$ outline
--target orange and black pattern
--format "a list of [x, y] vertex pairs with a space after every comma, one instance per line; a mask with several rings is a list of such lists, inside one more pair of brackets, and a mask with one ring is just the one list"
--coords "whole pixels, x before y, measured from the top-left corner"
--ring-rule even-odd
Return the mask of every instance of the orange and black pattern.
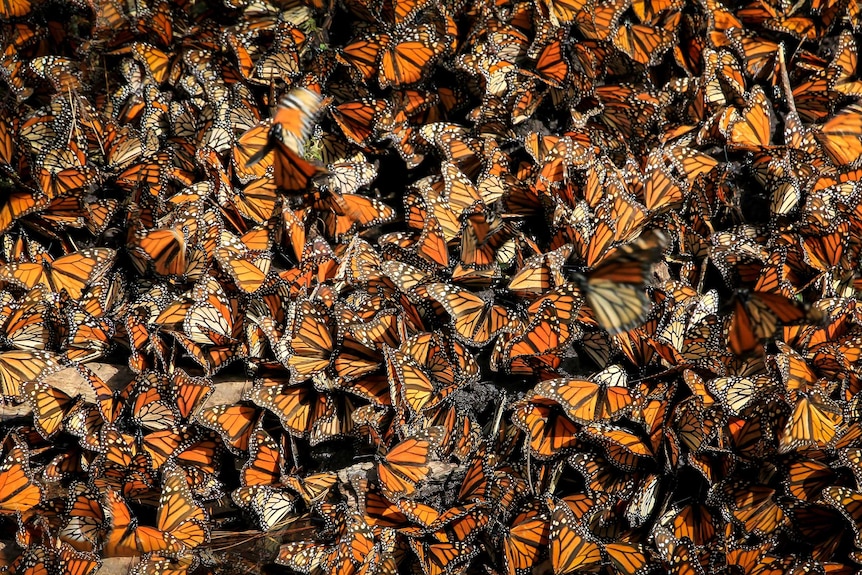
[[[0, 575], [90, 575], [117, 559], [138, 575], [328, 574], [516, 575], [586, 573], [614, 575], [852, 574], [862, 569], [862, 306], [862, 73], [858, 61], [862, 5], [854, 0], [0, 0], [0, 553]], [[102, 379], [94, 362], [129, 365], [131, 377]], [[219, 386], [245, 380], [241, 399], [227, 403]], [[78, 394], [57, 373], [79, 379]]]

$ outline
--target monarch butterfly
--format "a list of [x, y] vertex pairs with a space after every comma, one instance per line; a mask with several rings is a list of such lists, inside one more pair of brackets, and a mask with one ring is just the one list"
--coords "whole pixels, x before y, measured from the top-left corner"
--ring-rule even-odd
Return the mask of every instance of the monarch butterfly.
[[840, 408], [836, 403], [816, 390], [806, 393], [797, 393], [794, 408], [779, 439], [779, 452], [784, 453], [806, 447], [826, 447], [835, 439], [844, 423], [844, 418]]
[[641, 138], [645, 132], [645, 127], [649, 125], [650, 119], [659, 105], [659, 101], [649, 92], [636, 90], [632, 86], [624, 84], [597, 86], [595, 90], [596, 95], [604, 109], [600, 119], [612, 129], [619, 131], [625, 138]]
[[461, 264], [470, 269], [488, 269], [497, 264], [501, 248], [511, 239], [513, 228], [503, 218], [491, 212], [478, 212], [467, 216], [463, 224], [461, 232]]
[[180, 416], [170, 395], [169, 387], [170, 383], [166, 377], [160, 376], [157, 372], [149, 371], [136, 376], [136, 392], [132, 395], [130, 420], [137, 425], [151, 431], [167, 430], [175, 428], [179, 422]]
[[109, 387], [103, 379], [91, 369], [85, 365], [77, 363], [73, 366], [78, 372], [90, 385], [96, 398], [96, 402], [98, 406], [98, 411], [105, 422], [111, 424], [115, 422], [120, 416], [125, 407], [126, 402], [134, 385], [134, 380], [122, 389], [116, 391]]
[[577, 423], [591, 423], [601, 421], [613, 421], [626, 415], [634, 406], [634, 400], [627, 386], [627, 377], [620, 366], [611, 366], [593, 376], [592, 380], [567, 378], [545, 381], [537, 385], [529, 396], [531, 401], [540, 398], [549, 399], [558, 402], [569, 417]]
[[467, 567], [469, 563], [479, 552], [479, 546], [474, 544], [456, 541], [447, 543], [429, 543], [414, 539], [409, 539], [411, 547], [418, 559], [424, 575], [444, 575], [454, 568], [460, 566]]
[[367, 148], [372, 141], [377, 139], [378, 125], [381, 120], [391, 112], [391, 105], [387, 99], [370, 100], [370, 98], [347, 102], [331, 108], [330, 113], [346, 138], [361, 148]]
[[797, 301], [776, 293], [760, 291], [737, 290], [737, 296], [731, 321], [728, 327], [728, 338], [729, 348], [738, 355], [744, 355], [760, 348], [763, 341], [773, 336], [778, 327], [778, 322], [789, 323], [797, 322], [805, 318], [807, 314], [805, 307]]
[[239, 405], [221, 404], [201, 410], [195, 417], [200, 424], [219, 433], [228, 449], [232, 452], [239, 455], [248, 450], [249, 440], [253, 430], [253, 424], [258, 414], [257, 408]]
[[112, 347], [115, 331], [113, 322], [105, 318], [96, 318], [84, 311], [72, 308], [67, 311], [68, 324], [72, 327], [66, 337], [67, 357], [79, 362], [84, 362], [106, 355]]
[[417, 523], [422, 522], [411, 510], [421, 509], [421, 513], [431, 513], [438, 517], [436, 509], [407, 500], [398, 500], [412, 504], [409, 508], [403, 510], [397, 505], [391, 502], [377, 490], [368, 490], [365, 505], [366, 519], [369, 525], [379, 527], [387, 527], [394, 528], [405, 534], [416, 535], [420, 534], [423, 530], [409, 524], [407, 514], [414, 515], [412, 520]]
[[282, 455], [278, 446], [268, 433], [259, 427], [252, 433], [249, 443], [250, 458], [241, 471], [242, 486], [232, 492], [232, 497], [239, 505], [252, 508], [264, 530], [271, 530], [288, 516], [294, 509], [295, 497], [285, 491], [280, 482], [280, 475]]
[[158, 84], [164, 83], [167, 79], [171, 62], [169, 57], [166, 53], [152, 45], [145, 42], [132, 42], [130, 47], [126, 48], [122, 48], [114, 52], [116, 54], [130, 52], [133, 59], [141, 64], [148, 75]]
[[652, 530], [655, 544], [661, 559], [667, 566], [668, 572], [673, 575], [705, 575], [705, 571], [700, 561], [693, 543], [687, 538], [678, 539], [665, 527], [658, 525]]
[[104, 516], [98, 493], [92, 488], [80, 483], [73, 483], [70, 487], [66, 510], [68, 519], [58, 534], [61, 541], [70, 545], [80, 551], [94, 551], [101, 535]]
[[651, 25], [627, 23], [619, 26], [613, 36], [613, 43], [621, 51], [637, 63], [648, 66], [654, 66], [658, 64], [666, 51], [672, 47], [676, 38], [675, 33], [667, 28], [674, 21], [672, 17], [668, 23], [655, 27]]
[[254, 486], [241, 487], [234, 491], [232, 495], [239, 503], [253, 510], [263, 530], [268, 531], [276, 528], [284, 522], [294, 512], [296, 497], [284, 490], [265, 485], [256, 485]]
[[686, 538], [695, 545], [701, 547], [712, 544], [717, 536], [721, 535], [718, 521], [713, 515], [708, 506], [700, 503], [692, 503], [684, 505], [674, 505], [659, 518], [659, 523], [673, 531], [674, 536], [678, 539]]
[[152, 464], [153, 470], [159, 470], [189, 438], [189, 434], [185, 433], [176, 433], [174, 429], [164, 429], [148, 433], [141, 439], [141, 446], [143, 450], [149, 457]]
[[41, 192], [33, 191], [28, 191], [24, 192], [11, 192], [7, 197], [0, 209], [0, 234], [5, 234], [13, 224], [26, 215], [36, 212], [45, 207], [49, 202], [49, 196]]
[[381, 270], [382, 260], [376, 249], [368, 242], [359, 237], [354, 237], [348, 244], [336, 275], [336, 280], [366, 286], [370, 288], [381, 289], [391, 288], [391, 283], [384, 278]]
[[802, 459], [788, 464], [784, 471], [785, 477], [783, 482], [790, 494], [800, 500], [813, 502], [817, 500], [825, 487], [834, 484], [835, 472], [827, 465], [812, 459]]
[[760, 24], [769, 29], [786, 33], [794, 36], [798, 39], [815, 40], [819, 34], [812, 19], [801, 16], [793, 16], [793, 11], [779, 10], [763, 1], [749, 5], [739, 10], [738, 15], [742, 22], [749, 24]]
[[816, 269], [826, 274], [838, 267], [839, 271], [846, 252], [845, 240], [850, 228], [850, 222], [845, 221], [834, 225], [822, 235], [806, 235], [802, 240], [803, 255], [806, 262]]
[[569, 64], [563, 52], [563, 40], [566, 38], [562, 28], [555, 37], [543, 47], [539, 53], [535, 63], [535, 72], [539, 79], [551, 86], [557, 88], [562, 88], [569, 74]]
[[92, 575], [101, 565], [101, 560], [95, 553], [77, 551], [67, 544], [50, 545], [40, 545], [30, 544], [20, 558], [20, 563], [11, 565], [17, 573], [32, 575], [46, 575], [50, 573], [60, 573], [64, 575]]
[[560, 500], [549, 496], [546, 500], [546, 504], [551, 513], [548, 539], [550, 546], [550, 554], [552, 567], [555, 575], [561, 575], [573, 572], [578, 569], [585, 569], [602, 562], [601, 550], [598, 544], [591, 541], [586, 531], [582, 526], [583, 519], [569, 504], [566, 500]]
[[546, 11], [551, 22], [555, 26], [574, 23], [577, 15], [581, 13], [588, 3], [586, 0], [545, 0], [542, 4], [543, 12]]
[[32, 351], [10, 351], [0, 352], [0, 395], [6, 398], [19, 398], [21, 394], [21, 385], [25, 382], [39, 380], [43, 377], [60, 370], [62, 366], [52, 353], [38, 350]]
[[346, 534], [343, 538], [340, 546], [346, 556], [352, 564], [358, 567], [368, 567], [373, 569], [374, 565], [370, 562], [377, 560], [377, 553], [375, 553], [375, 534], [366, 520], [364, 514], [355, 511], [349, 512], [342, 526], [340, 526], [339, 531]]
[[303, 438], [311, 429], [316, 409], [316, 393], [305, 386], [291, 386], [283, 385], [277, 381], [265, 378], [256, 382], [254, 388], [246, 395], [247, 399], [262, 407], [271, 411], [279, 417], [284, 428], [293, 435]]
[[0, 334], [0, 341], [6, 346], [24, 350], [43, 350], [51, 344], [52, 334], [48, 323], [50, 316], [47, 301], [48, 295], [43, 285], [37, 285], [27, 292], [21, 300], [11, 303], [8, 316], [5, 309], [0, 315], [0, 320], [3, 324]]
[[310, 506], [320, 501], [325, 498], [337, 481], [337, 475], [333, 472], [320, 472], [302, 477], [295, 475], [288, 475], [284, 480], [288, 487], [300, 495], [306, 505]]
[[837, 486], [829, 486], [824, 489], [821, 496], [824, 503], [837, 510], [846, 520], [850, 522], [855, 538], [854, 544], [862, 544], [862, 504], [862, 494], [845, 487]]
[[484, 346], [493, 338], [501, 332], [508, 330], [512, 324], [512, 319], [509, 312], [505, 307], [493, 304], [486, 299], [467, 290], [457, 288], [449, 284], [436, 282], [425, 285], [425, 288], [429, 296], [440, 303], [451, 317], [452, 326], [456, 336], [469, 345]]
[[119, 490], [126, 497], [138, 497], [145, 493], [149, 493], [154, 487], [155, 480], [152, 472], [154, 468], [151, 458], [147, 452], [139, 448], [133, 436], [122, 433], [113, 426], [102, 426], [99, 436], [102, 454], [99, 461], [101, 465], [100, 478], [93, 483], [97, 488]]
[[829, 64], [829, 70], [834, 73], [835, 78], [834, 85], [834, 89], [843, 94], [857, 96], [862, 92], [862, 84], [857, 80], [853, 80], [857, 66], [857, 46], [852, 34], [845, 30], [840, 33], [838, 46], [835, 49], [833, 58]]
[[616, 571], [622, 575], [639, 575], [649, 572], [652, 566], [652, 562], [646, 552], [643, 546], [620, 541], [619, 543], [611, 543], [604, 545], [603, 549]]
[[509, 575], [519, 575], [530, 572], [537, 563], [548, 544], [550, 525], [549, 517], [540, 504], [536, 502], [522, 511], [512, 519], [502, 544], [506, 569]]
[[711, 173], [718, 165], [718, 161], [710, 155], [686, 147], [680, 146], [672, 149], [670, 156], [671, 161], [674, 166], [681, 174], [685, 175], [687, 182], [691, 185], [696, 181], [699, 175], [706, 175]]
[[[440, 520], [442, 514], [434, 507], [419, 502], [402, 499], [398, 499], [394, 505], [394, 509], [388, 510], [392, 518], [403, 518], [403, 523], [414, 523], [421, 526], [424, 529], [430, 530], [433, 525]], [[409, 533], [421, 533], [421, 530], [413, 530], [408, 528], [403, 531]], [[376, 502], [379, 511], [381, 502]], [[381, 497], [385, 503], [387, 501]]]
[[214, 387], [211, 379], [203, 377], [197, 377], [189, 376], [183, 369], [175, 369], [172, 378], [173, 395], [175, 399], [176, 406], [181, 417], [188, 419], [198, 412], [198, 411], [207, 399], [214, 391]]
[[559, 453], [577, 446], [577, 429], [574, 423], [561, 412], [551, 406], [530, 403], [526, 403], [515, 410], [512, 416], [512, 421], [514, 425], [528, 434], [530, 451], [536, 458], [544, 460], [555, 456]]
[[208, 434], [196, 440], [184, 442], [177, 451], [176, 456], [178, 462], [182, 464], [188, 473], [196, 469], [204, 473], [215, 474], [216, 472], [220, 456], [222, 451], [220, 442], [216, 441], [215, 434]]
[[[449, 267], [449, 251], [442, 227], [432, 214], [425, 214], [424, 225], [421, 231], [418, 235], [401, 232], [395, 232], [384, 235], [378, 240], [386, 253], [392, 252], [404, 254], [397, 259], [412, 262], [413, 266], [402, 261], [397, 263], [410, 267], [425, 267], [429, 264], [440, 267]], [[402, 249], [395, 250], [396, 246]], [[401, 290], [407, 292], [410, 290]]]
[[272, 258], [271, 248], [272, 244], [271, 231], [269, 226], [259, 226], [247, 232], [238, 238], [226, 230], [221, 231], [221, 246], [216, 249], [215, 255], [216, 259], [223, 270], [230, 274], [235, 283], [243, 292], [251, 294], [261, 288], [266, 281], [271, 266]]
[[428, 465], [429, 451], [436, 448], [433, 443], [436, 437], [432, 434], [425, 438], [411, 437], [400, 442], [390, 449], [385, 456], [380, 459], [377, 465], [377, 470], [380, 486], [389, 497], [410, 497], [415, 493], [417, 484], [425, 478], [431, 472]]
[[323, 104], [322, 98], [317, 94], [305, 88], [295, 88], [282, 99], [273, 119], [273, 124], [264, 142], [259, 138], [240, 138], [248, 147], [241, 155], [258, 147], [254, 153], [248, 155], [243, 168], [251, 168], [271, 152], [275, 151], [273, 162], [275, 184], [284, 190], [293, 191], [305, 190], [313, 178], [325, 171], [321, 168], [302, 158], [304, 142], [308, 136], [315, 118]]
[[721, 497], [722, 505], [730, 515], [732, 519], [744, 532], [758, 537], [769, 538], [787, 522], [787, 517], [775, 500], [776, 490], [770, 487], [740, 480], [729, 480], [716, 487], [715, 495]]
[[658, 260], [667, 242], [666, 237], [661, 232], [654, 230], [644, 233], [632, 242], [609, 250], [608, 237], [613, 234], [613, 225], [600, 221], [586, 253], [587, 270], [585, 274], [574, 274], [574, 278], [581, 287], [587, 304], [601, 327], [613, 335], [630, 330], [644, 321], [650, 303], [644, 292], [644, 286], [648, 282], [652, 264]]
[[279, 198], [275, 184], [271, 176], [264, 176], [250, 180], [244, 188], [235, 188], [229, 200], [235, 209], [241, 216], [258, 224], [262, 224], [276, 216], [279, 205]]
[[[437, 540], [446, 541], [472, 542], [482, 534], [490, 519], [489, 515], [482, 505], [474, 502], [455, 506], [444, 511], [434, 518], [436, 510], [419, 522], [425, 524], [430, 519], [435, 518], [427, 524], [427, 528]], [[423, 505], [403, 500], [397, 503], [402, 510], [415, 505], [418, 507]]]
[[711, 379], [707, 384], [707, 388], [728, 412], [733, 415], [737, 415], [746, 409], [763, 393], [768, 393], [773, 386], [771, 378], [765, 376], [752, 378], [736, 376]]
[[845, 447], [837, 451], [838, 455], [840, 466], [849, 468], [856, 479], [862, 477], [862, 449], [854, 447]]
[[734, 108], [728, 108], [719, 121], [719, 126], [726, 138], [730, 148], [751, 151], [758, 151], [770, 145], [775, 123], [773, 117], [773, 111], [764, 91], [760, 86], [755, 86], [752, 90], [744, 110], [740, 113]]
[[[417, 414], [427, 407], [431, 407], [428, 403], [438, 398], [434, 391], [434, 384], [431, 378], [421, 366], [404, 353], [397, 350], [385, 349], [385, 354], [387, 370], [393, 393], [406, 404], [412, 414]], [[403, 407], [398, 409], [403, 412]]]
[[845, 535], [842, 529], [836, 529], [835, 526], [843, 524], [844, 518], [839, 511], [818, 503], [818, 504], [789, 499], [782, 501], [783, 507], [790, 520], [793, 531], [793, 536], [803, 538], [813, 549], [812, 556], [828, 557], [839, 546]]
[[[267, 176], [267, 171], [273, 164], [273, 158], [268, 155], [269, 135], [271, 129], [271, 122], [265, 121], [250, 128], [238, 137], [232, 151], [232, 158], [237, 177], [244, 183], [256, 181], [272, 182], [272, 178]], [[263, 150], [267, 151], [261, 154]]]
[[860, 109], [855, 105], [850, 105], [826, 121], [814, 135], [830, 159], [838, 166], [857, 166], [859, 154], [862, 154], [862, 120], [860, 120]]
[[568, 458], [568, 463], [584, 477], [589, 495], [598, 498], [604, 495], [627, 497], [631, 494], [635, 487], [635, 482], [631, 474], [622, 471], [613, 466], [602, 454], [583, 452], [574, 454]]
[[242, 322], [238, 321], [239, 315], [239, 304], [236, 298], [229, 298], [217, 281], [211, 279], [197, 285], [193, 291], [194, 302], [188, 310], [183, 323], [183, 332], [171, 331], [172, 335], [191, 353], [196, 362], [211, 373], [224, 367], [228, 363], [241, 357], [242, 352], [239, 343], [242, 333]]
[[780, 341], [775, 343], [780, 353], [775, 356], [775, 361], [779, 369], [779, 373], [786, 389], [791, 399], [795, 399], [798, 393], [803, 393], [811, 391], [831, 392], [831, 387], [827, 381], [818, 377], [803, 356], [786, 344]]
[[25, 446], [16, 444], [7, 453], [0, 468], [0, 514], [12, 514], [27, 511], [41, 502], [43, 495], [43, 489], [32, 477], [29, 464], [29, 454]]
[[[351, 193], [330, 194], [322, 201], [314, 203], [312, 207], [323, 212], [322, 218], [326, 229], [327, 237], [332, 237], [338, 242], [353, 233], [366, 228], [385, 224], [393, 220], [396, 214], [392, 208], [377, 199]], [[338, 165], [330, 164], [329, 168], [338, 169]]]
[[20, 385], [21, 392], [33, 410], [35, 424], [37, 429], [44, 437], [49, 438], [62, 428], [63, 420], [70, 410], [73, 402], [73, 398], [59, 389], [37, 380], [38, 381], [25, 381]]
[[507, 288], [514, 293], [527, 296], [544, 294], [551, 290], [562, 286], [566, 281], [563, 271], [564, 264], [573, 252], [573, 246], [566, 244], [552, 251], [527, 258], [518, 272], [513, 275]]
[[393, 309], [381, 309], [377, 314], [365, 321], [359, 317], [353, 315], [345, 309], [342, 313], [342, 328], [351, 339], [370, 350], [378, 349], [385, 345], [396, 348], [400, 343], [396, 330], [397, 314]]
[[779, 558], [772, 556], [768, 556], [767, 552], [774, 546], [774, 542], [768, 541], [757, 545], [749, 546], [737, 544], [733, 545], [726, 551], [725, 556], [728, 567], [737, 567], [739, 571], [746, 573], [759, 572], [770, 573], [769, 568], [776, 569], [782, 572], [784, 571], [783, 566], [778, 565], [780, 562]]
[[408, 119], [403, 109], [389, 109], [389, 115], [382, 116], [380, 125], [383, 138], [389, 141], [409, 169], [415, 168], [422, 162], [424, 155], [418, 152], [416, 128]]
[[294, 304], [290, 312], [292, 325], [290, 331], [284, 334], [274, 348], [277, 358], [291, 370], [292, 377], [299, 381], [304, 381], [316, 374], [321, 374], [330, 366], [335, 345], [335, 340], [333, 335], [334, 323], [328, 311], [307, 299]]
[[177, 558], [166, 557], [161, 554], [149, 554], [143, 556], [139, 562], [135, 564], [133, 568], [130, 572], [130, 575], [187, 575], [194, 572], [199, 563], [198, 557], [194, 555], [187, 555]]
[[139, 160], [145, 152], [145, 146], [153, 147], [150, 143], [145, 141], [133, 128], [126, 126], [121, 127], [114, 123], [109, 123], [105, 129], [107, 133], [104, 144], [106, 154], [104, 170], [114, 173], [123, 171]]
[[243, 466], [240, 472], [240, 481], [243, 486], [264, 485], [274, 485], [280, 483], [281, 468], [283, 464], [283, 455], [278, 445], [269, 433], [259, 426], [254, 429], [249, 439], [249, 458]]
[[65, 290], [72, 299], [80, 299], [85, 288], [105, 275], [112, 266], [116, 257], [116, 251], [108, 248], [87, 248], [54, 260], [41, 263], [11, 262], [0, 268], [0, 280], [7, 281], [29, 290], [40, 284], [46, 286], [54, 292], [59, 293]]
[[459, 169], [470, 177], [474, 177], [481, 170], [481, 146], [475, 138], [471, 137], [468, 131], [458, 124], [446, 122], [434, 122], [422, 125], [419, 129], [419, 134], [421, 138], [441, 152], [448, 162], [453, 162]]
[[101, 430], [105, 422], [99, 410], [96, 406], [84, 402], [79, 404], [74, 405], [64, 421], [64, 430], [77, 438], [82, 447], [91, 451], [98, 451], [102, 449], [101, 438]]
[[52, 149], [45, 154], [39, 169], [39, 186], [49, 199], [56, 199], [73, 193], [89, 185], [95, 177], [97, 171], [92, 166], [86, 165], [86, 156], [72, 143], [69, 149]]
[[420, 0], [415, 2], [411, 2], [403, 0], [388, 0], [383, 3], [381, 14], [387, 21], [397, 26], [402, 26], [410, 23], [416, 20], [418, 14], [427, 9], [432, 3], [428, 0]]
[[731, 47], [744, 59], [746, 66], [746, 70], [750, 76], [756, 80], [766, 79], [774, 84], [777, 80], [779, 44], [760, 36], [756, 36], [751, 32], [744, 29], [741, 25], [727, 30], [727, 34]]
[[8, 20], [25, 16], [30, 13], [31, 8], [31, 4], [29, 0], [6, 0], [0, 4], [0, 16], [2, 16], [4, 20]]
[[605, 423], [591, 423], [582, 427], [579, 435], [586, 440], [597, 444], [603, 448], [609, 461], [624, 471], [634, 471], [639, 465], [643, 458], [652, 458], [653, 454], [649, 446], [644, 443], [637, 435], [622, 427]]
[[80, 474], [83, 470], [81, 463], [82, 452], [79, 449], [73, 448], [64, 453], [57, 455], [43, 468], [42, 477], [45, 481], [52, 483], [67, 480]]
[[256, 63], [254, 69], [255, 77], [265, 82], [272, 81], [278, 78], [299, 76], [301, 72], [299, 51], [305, 43], [305, 34], [297, 28], [293, 28], [285, 37], [278, 49], [271, 50], [260, 57]]
[[372, 183], [378, 175], [378, 168], [376, 164], [369, 162], [363, 152], [359, 152], [347, 158], [340, 158], [336, 161], [329, 163], [327, 167], [328, 171], [327, 177], [321, 179], [321, 186], [341, 195], [354, 194], [362, 188]]
[[317, 569], [323, 569], [327, 570], [334, 565], [339, 555], [339, 547], [322, 544], [318, 541], [299, 541], [284, 544], [280, 546], [278, 555], [276, 559], [276, 563], [283, 565], [302, 573], [310, 573]]
[[371, 43], [376, 43], [379, 54], [378, 83], [382, 89], [389, 87], [402, 87], [420, 82], [425, 76], [428, 69], [446, 49], [446, 45], [430, 30], [430, 26], [422, 24], [399, 37], [390, 37], [385, 34], [378, 35]]
[[106, 494], [105, 509], [106, 515], [110, 518], [111, 528], [105, 541], [104, 556], [110, 557], [135, 556], [145, 553], [157, 552], [175, 554], [198, 547], [208, 540], [207, 515], [203, 508], [196, 504], [189, 489], [185, 471], [170, 463], [163, 471], [162, 491], [156, 516], [157, 522], [156, 527], [138, 526], [129, 509], [128, 505], [116, 491], [110, 490]]

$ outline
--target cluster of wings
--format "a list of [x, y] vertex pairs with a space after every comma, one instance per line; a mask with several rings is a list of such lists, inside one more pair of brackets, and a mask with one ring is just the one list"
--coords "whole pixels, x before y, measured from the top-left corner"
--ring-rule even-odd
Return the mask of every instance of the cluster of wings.
[[[135, 558], [134, 575], [355, 574], [622, 575], [851, 574], [862, 566], [862, 324], [862, 87], [857, 62], [862, 6], [857, 0], [425, 0], [2, 0], [0, 18], [0, 397], [27, 415], [0, 418], [0, 575], [91, 575], [112, 558]], [[135, 377], [105, 381], [92, 362], [128, 364]], [[219, 403], [218, 387], [229, 378], [248, 380], [240, 400]], [[71, 394], [54, 375], [73, 372], [89, 393]]]

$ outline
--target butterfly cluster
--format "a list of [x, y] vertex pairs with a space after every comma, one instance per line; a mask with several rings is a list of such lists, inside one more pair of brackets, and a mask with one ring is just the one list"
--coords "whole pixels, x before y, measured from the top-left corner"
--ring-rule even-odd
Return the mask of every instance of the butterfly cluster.
[[[116, 558], [132, 558], [134, 575], [272, 573], [561, 575], [578, 572], [618, 575], [851, 574], [862, 566], [862, 239], [862, 83], [858, 68], [862, 5], [855, 0], [495, 0], [3, 0], [0, 17], [0, 398], [27, 415], [0, 418], [0, 575], [89, 575]], [[135, 376], [106, 381], [94, 363], [126, 363]], [[247, 380], [241, 398], [227, 403], [217, 391], [228, 378]], [[63, 369], [76, 374], [86, 394], [73, 393], [54, 376]]]

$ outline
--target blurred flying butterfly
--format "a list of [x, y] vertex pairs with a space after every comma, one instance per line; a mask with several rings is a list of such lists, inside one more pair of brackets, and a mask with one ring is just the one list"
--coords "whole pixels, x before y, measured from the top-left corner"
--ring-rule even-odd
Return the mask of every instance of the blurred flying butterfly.
[[611, 242], [596, 239], [600, 236], [613, 236], [613, 227], [600, 220], [585, 252], [585, 268], [582, 273], [574, 273], [573, 277], [581, 287], [587, 303], [599, 325], [613, 335], [630, 330], [643, 322], [649, 310], [650, 304], [644, 289], [650, 279], [652, 265], [659, 260], [667, 242], [665, 235], [657, 230], [647, 231], [630, 243], [611, 248]]

